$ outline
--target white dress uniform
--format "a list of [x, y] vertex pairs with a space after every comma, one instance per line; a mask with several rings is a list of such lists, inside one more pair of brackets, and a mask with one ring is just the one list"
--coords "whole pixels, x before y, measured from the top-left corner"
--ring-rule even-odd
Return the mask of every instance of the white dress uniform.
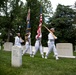
[[42, 58], [44, 58], [44, 54], [43, 53], [41, 41], [42, 35], [38, 36], [40, 37], [38, 39], [36, 34], [36, 38], [35, 36], [36, 40], [35, 45], [35, 51], [33, 53], [33, 58], [34, 56], [37, 52], [39, 49], [40, 51], [41, 56], [42, 54]]
[[15, 44], [13, 45], [20, 47], [21, 47], [21, 42], [23, 42], [22, 39], [17, 36], [15, 38]]
[[32, 52], [31, 45], [31, 37], [30, 39], [31, 34], [29, 34], [28, 37], [28, 41], [26, 41], [25, 46], [26, 48], [23, 52], [24, 55], [29, 49], [30, 51], [30, 58], [32, 56]]
[[46, 60], [48, 56], [51, 51], [53, 50], [54, 54], [56, 58], [57, 61], [58, 59], [58, 55], [57, 50], [55, 46], [55, 40], [52, 34], [50, 32], [48, 35], [48, 52], [46, 54], [45, 58]]

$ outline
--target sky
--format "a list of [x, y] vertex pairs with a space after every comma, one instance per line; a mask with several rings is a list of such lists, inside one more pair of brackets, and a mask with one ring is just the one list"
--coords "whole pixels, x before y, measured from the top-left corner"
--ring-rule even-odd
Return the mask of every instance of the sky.
[[[58, 3], [64, 5], [74, 5], [74, 4], [76, 1], [76, 0], [50, 0], [53, 8], [53, 10], [54, 12], [56, 8], [58, 4]], [[25, 2], [25, 0], [21, 0], [24, 2]]]
[[50, 0], [53, 8], [53, 10], [54, 12], [58, 4], [67, 5], [74, 5], [74, 4], [76, 1], [76, 0]]

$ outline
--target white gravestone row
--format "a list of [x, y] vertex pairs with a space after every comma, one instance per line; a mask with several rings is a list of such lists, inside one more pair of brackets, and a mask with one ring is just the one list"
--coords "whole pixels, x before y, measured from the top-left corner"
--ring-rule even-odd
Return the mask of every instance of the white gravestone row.
[[[44, 47], [42, 48], [44, 53], [48, 52], [48, 47]], [[35, 51], [35, 47], [33, 45], [32, 47], [32, 51], [34, 52]], [[30, 54], [30, 50], [29, 49], [26, 53]], [[24, 50], [24, 49], [23, 48], [23, 50]]]
[[[4, 45], [4, 50], [8, 51], [12, 51], [11, 55], [12, 59], [11, 57], [11, 62], [12, 66], [19, 67], [22, 65], [22, 50], [25, 50], [25, 46], [22, 46], [22, 49], [21, 47], [13, 46], [13, 43], [9, 42], [6, 42]], [[57, 43], [56, 46], [56, 48], [58, 52], [58, 56], [61, 57], [71, 58], [75, 58], [75, 56], [73, 56], [73, 45], [70, 43]], [[48, 47], [43, 47], [43, 51], [44, 53], [48, 52]], [[35, 47], [33, 45], [32, 47], [32, 51], [35, 51]], [[30, 50], [28, 50], [27, 53], [30, 54]]]
[[16, 67], [20, 67], [22, 64], [22, 48], [17, 46], [13, 46], [12, 49], [11, 58], [12, 56], [11, 61], [12, 66]]
[[[7, 51], [11, 51], [12, 49], [13, 43], [9, 42], [5, 42], [7, 43], [4, 43], [4, 50]], [[43, 51], [45, 54], [48, 50], [48, 47], [43, 47]], [[25, 50], [26, 49], [25, 46], [26, 45], [22, 46], [22, 50]], [[34, 46], [31, 47], [33, 52], [34, 50], [35, 52], [35, 47]], [[28, 51], [25, 53], [30, 54], [30, 50], [26, 50]]]
[[11, 42], [7, 42], [5, 43], [4, 44], [4, 51], [11, 51], [12, 49], [13, 43]]
[[58, 52], [58, 56], [61, 57], [71, 58], [75, 58], [75, 56], [73, 56], [73, 45], [70, 43], [58, 43], [57, 45], [56, 43], [56, 48]]
[[[57, 43], [56, 46], [57, 52], [58, 50], [58, 55], [59, 57], [72, 58], [76, 58], [74, 55], [73, 57], [73, 45], [70, 43]], [[48, 52], [48, 47], [43, 47], [43, 52], [46, 53]], [[32, 47], [32, 51], [34, 52], [35, 51], [35, 47], [33, 45]], [[30, 54], [30, 50], [29, 49], [27, 53]]]
[[[75, 58], [75, 56], [73, 56], [73, 45], [70, 43], [57, 43], [56, 46], [58, 53], [59, 58], [60, 57], [64, 57]], [[9, 42], [6, 42], [4, 45], [4, 50], [7, 51], [11, 51], [12, 49], [13, 43]], [[44, 53], [48, 52], [48, 47], [43, 47], [43, 51]], [[32, 51], [35, 51], [35, 47], [33, 45], [32, 47]], [[25, 50], [26, 49], [25, 46], [22, 46], [22, 50]], [[30, 50], [29, 49], [26, 53], [30, 54]]]

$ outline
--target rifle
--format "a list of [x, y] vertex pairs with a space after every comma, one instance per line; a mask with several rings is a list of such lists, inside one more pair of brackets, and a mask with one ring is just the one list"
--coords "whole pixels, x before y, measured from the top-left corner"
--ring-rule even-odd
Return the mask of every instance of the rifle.
[[44, 24], [43, 26], [53, 35], [54, 39], [57, 39], [57, 37], [47, 28]]

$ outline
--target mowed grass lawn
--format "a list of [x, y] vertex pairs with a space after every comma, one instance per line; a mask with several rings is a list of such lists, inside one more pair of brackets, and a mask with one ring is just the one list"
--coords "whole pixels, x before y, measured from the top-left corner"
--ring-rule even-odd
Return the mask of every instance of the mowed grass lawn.
[[[16, 67], [12, 67], [11, 64], [11, 52], [7, 52], [2, 50], [0, 50], [0, 75], [76, 75], [76, 59], [64, 58], [60, 58], [57, 62], [53, 56], [53, 53], [50, 54], [48, 58], [49, 59], [42, 59], [40, 54], [38, 51], [35, 57], [33, 58], [32, 58], [27, 54], [25, 54], [22, 58], [22, 66], [18, 68]], [[76, 55], [76, 53], [73, 54]]]

